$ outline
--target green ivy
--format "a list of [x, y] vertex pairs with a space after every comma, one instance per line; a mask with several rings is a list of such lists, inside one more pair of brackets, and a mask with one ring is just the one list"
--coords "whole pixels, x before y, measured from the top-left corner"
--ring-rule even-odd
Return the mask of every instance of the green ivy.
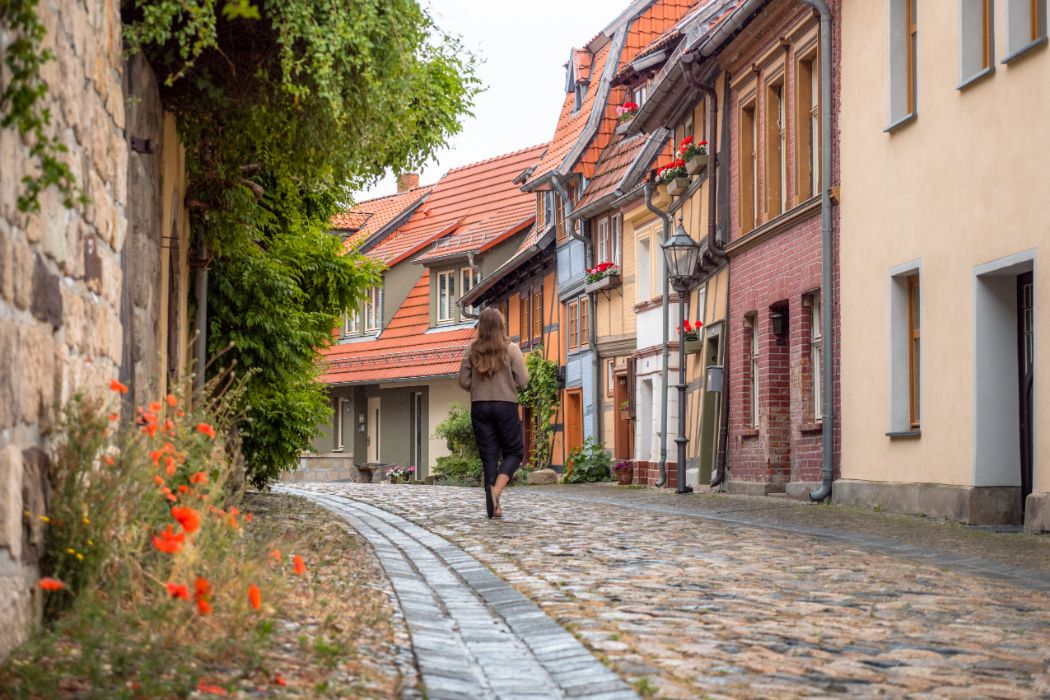
[[529, 470], [549, 468], [551, 461], [552, 440], [554, 432], [554, 419], [559, 403], [558, 366], [556, 362], [545, 359], [541, 348], [529, 353], [526, 357], [526, 364], [529, 374], [529, 383], [519, 394], [519, 403], [530, 411], [534, 424], [530, 449], [530, 459], [526, 467]]
[[17, 208], [23, 212], [39, 212], [39, 197], [44, 190], [53, 186], [61, 193], [64, 205], [70, 207], [88, 200], [77, 186], [75, 177], [68, 164], [61, 160], [61, 155], [69, 150], [57, 138], [48, 134], [51, 118], [50, 110], [42, 104], [49, 88], [39, 76], [41, 67], [54, 56], [51, 52], [40, 47], [46, 31], [36, 12], [39, 0], [0, 0], [0, 24], [14, 37], [3, 50], [3, 59], [11, 77], [0, 93], [0, 128], [14, 127], [29, 144], [29, 159], [35, 161], [38, 172], [27, 174], [22, 178], [24, 190], [17, 200]]
[[261, 485], [295, 463], [320, 424], [331, 418], [326, 388], [318, 379], [319, 350], [330, 344], [343, 309], [357, 306], [367, 288], [378, 281], [379, 269], [357, 254], [344, 255], [339, 240], [328, 234], [330, 216], [351, 203], [351, 195], [387, 172], [417, 170], [458, 131], [478, 89], [473, 59], [454, 38], [443, 34], [414, 0], [356, 0], [351, 8], [325, 0], [122, 0], [126, 47], [143, 53], [160, 78], [164, 107], [174, 113], [186, 148], [189, 183], [187, 195], [197, 236], [203, 238], [209, 257], [208, 342], [212, 374], [249, 371], [242, 429], [247, 475]]

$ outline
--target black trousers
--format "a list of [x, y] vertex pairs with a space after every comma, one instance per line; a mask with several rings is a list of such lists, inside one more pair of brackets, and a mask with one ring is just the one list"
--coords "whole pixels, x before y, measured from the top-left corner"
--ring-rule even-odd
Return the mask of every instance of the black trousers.
[[516, 402], [500, 401], [474, 401], [471, 406], [471, 416], [473, 429], [483, 467], [485, 482], [490, 486], [494, 485], [497, 475], [502, 474], [512, 477], [522, 462], [524, 453], [521, 422], [519, 416], [519, 406]]

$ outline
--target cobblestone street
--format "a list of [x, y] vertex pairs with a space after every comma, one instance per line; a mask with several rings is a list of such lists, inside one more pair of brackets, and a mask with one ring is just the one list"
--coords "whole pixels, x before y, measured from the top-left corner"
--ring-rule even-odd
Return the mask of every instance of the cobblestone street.
[[[406, 518], [463, 549], [535, 603], [643, 695], [661, 697], [794, 697], [843, 694], [924, 697], [1050, 698], [1050, 540], [1043, 537], [988, 532], [909, 517], [778, 500], [699, 495], [679, 497], [667, 492], [599, 486], [512, 489], [505, 494], [503, 521], [485, 520], [481, 490], [449, 487], [327, 484], [304, 487], [316, 493], [344, 496]], [[396, 543], [402, 535], [392, 526], [383, 532]]]

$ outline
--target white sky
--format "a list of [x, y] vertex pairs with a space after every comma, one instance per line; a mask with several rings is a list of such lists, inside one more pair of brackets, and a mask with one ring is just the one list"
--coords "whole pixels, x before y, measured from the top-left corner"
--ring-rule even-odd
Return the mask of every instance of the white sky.
[[[581, 47], [624, 10], [630, 0], [527, 0], [521, 3], [501, 0], [423, 0], [440, 28], [462, 37], [464, 46], [481, 60], [477, 74], [486, 90], [476, 97], [473, 117], [465, 120], [461, 133], [453, 137], [450, 148], [439, 152], [421, 173], [420, 184], [432, 184], [450, 169], [544, 142], [552, 136], [564, 96], [565, 76], [564, 67], [572, 47]], [[389, 175], [371, 188], [356, 195], [358, 201], [396, 192], [394, 175]]]

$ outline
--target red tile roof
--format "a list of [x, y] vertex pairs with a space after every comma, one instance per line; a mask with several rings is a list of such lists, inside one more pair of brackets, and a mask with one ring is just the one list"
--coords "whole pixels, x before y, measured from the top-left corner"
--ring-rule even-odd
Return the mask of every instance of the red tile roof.
[[328, 384], [369, 383], [380, 381], [425, 378], [451, 375], [458, 371], [463, 352], [475, 335], [474, 327], [430, 332], [429, 272], [425, 272], [378, 338], [334, 345], [323, 350], [321, 381]]
[[576, 204], [576, 209], [581, 209], [615, 191], [647, 140], [643, 134], [625, 139], [620, 136], [614, 136], [613, 140], [603, 152], [596, 165], [594, 179], [588, 181], [583, 198]]
[[433, 187], [425, 186], [386, 196], [360, 202], [351, 209], [333, 216], [331, 220], [332, 229], [352, 232], [343, 245], [348, 249], [367, 239], [396, 218], [403, 212], [429, 194]]
[[423, 263], [469, 252], [481, 253], [504, 241], [511, 236], [529, 227], [535, 220], [535, 200], [531, 199], [518, 205], [498, 210], [480, 221], [462, 226], [453, 234], [439, 240], [427, 251], [414, 260]]
[[369, 251], [369, 256], [392, 266], [414, 255], [440, 238], [455, 233], [458, 228], [477, 225], [479, 230], [485, 228], [487, 220], [498, 221], [502, 211], [534, 209], [534, 195], [522, 192], [512, 180], [541, 156], [547, 146], [542, 144], [451, 170], [436, 184], [425, 202], [397, 232]]

